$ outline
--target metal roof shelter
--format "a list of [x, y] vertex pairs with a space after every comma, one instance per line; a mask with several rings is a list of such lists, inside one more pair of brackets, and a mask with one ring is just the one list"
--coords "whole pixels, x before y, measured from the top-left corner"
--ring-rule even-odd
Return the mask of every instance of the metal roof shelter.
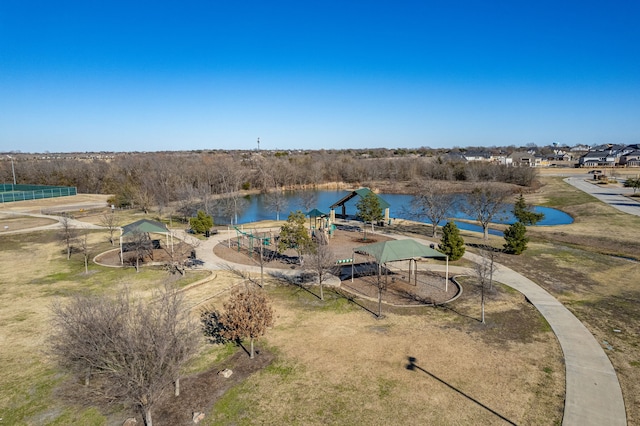
[[357, 196], [363, 197], [363, 198], [370, 194], [374, 194], [378, 199], [381, 208], [383, 209], [385, 222], [389, 222], [389, 212], [390, 204], [377, 194], [376, 194], [368, 188], [364, 187], [353, 191], [329, 207], [331, 210], [330, 217], [332, 221], [335, 221], [335, 208], [341, 205], [342, 209], [342, 218], [346, 218], [346, 207], [345, 205], [348, 201]]
[[[123, 248], [122, 241], [124, 236], [133, 235], [137, 233], [147, 233], [145, 234], [153, 233], [164, 234], [167, 239], [167, 243], [171, 246], [171, 250], [173, 251], [173, 239], [171, 233], [165, 224], [160, 222], [147, 219], [142, 219], [133, 223], [126, 225], [121, 228], [120, 243], [120, 256], [121, 264], [123, 264]], [[171, 242], [169, 243], [169, 238], [171, 235]]]
[[445, 285], [448, 289], [448, 256], [436, 250], [426, 246], [412, 239], [402, 239], [396, 240], [386, 241], [358, 247], [353, 249], [352, 275], [352, 282], [353, 282], [355, 263], [355, 254], [357, 253], [372, 256], [375, 258], [378, 265], [378, 275], [380, 275], [380, 266], [389, 262], [405, 260], [410, 260], [409, 277], [409, 283], [411, 280], [412, 260], [416, 271], [414, 278], [417, 282], [417, 268], [416, 259], [421, 257], [442, 259], [446, 259], [446, 281]]

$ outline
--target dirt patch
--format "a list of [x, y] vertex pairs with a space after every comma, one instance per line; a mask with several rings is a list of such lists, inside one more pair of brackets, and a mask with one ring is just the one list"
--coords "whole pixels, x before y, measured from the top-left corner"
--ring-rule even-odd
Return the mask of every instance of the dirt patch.
[[[268, 351], [257, 351], [255, 356], [252, 360], [247, 353], [239, 349], [227, 359], [217, 364], [207, 371], [194, 375], [182, 377], [180, 381], [180, 395], [175, 398], [173, 386], [166, 387], [160, 400], [152, 410], [153, 425], [166, 426], [193, 425], [193, 412], [201, 412], [210, 415], [214, 403], [233, 387], [243, 382], [251, 375], [263, 369], [272, 363], [275, 355]], [[143, 415], [132, 407], [124, 411], [116, 411], [98, 395], [93, 395], [87, 392], [87, 388], [82, 384], [76, 381], [69, 381], [58, 387], [55, 392], [58, 397], [71, 404], [86, 407], [95, 406], [100, 408], [108, 416], [109, 424], [120, 425], [125, 418], [134, 417], [139, 424], [144, 424]], [[232, 374], [227, 378], [218, 373], [226, 369], [232, 370]]]
[[[233, 356], [206, 372], [181, 379], [181, 391], [179, 397], [174, 397], [171, 392], [167, 392], [160, 405], [154, 412], [154, 425], [165, 426], [193, 425], [192, 416], [194, 412], [203, 412], [209, 414], [212, 410], [213, 404], [231, 388], [246, 380], [250, 375], [265, 368], [273, 362], [275, 356], [267, 351], [259, 351], [252, 360], [244, 351], [238, 350]], [[232, 369], [232, 374], [228, 379], [217, 373], [225, 369]], [[141, 422], [142, 418], [137, 420]]]

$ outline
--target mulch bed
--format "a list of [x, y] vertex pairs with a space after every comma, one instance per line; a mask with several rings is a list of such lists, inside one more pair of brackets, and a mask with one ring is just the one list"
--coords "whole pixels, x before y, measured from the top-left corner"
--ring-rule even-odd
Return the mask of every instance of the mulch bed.
[[[173, 396], [173, 389], [168, 390], [159, 406], [153, 411], [153, 424], [161, 426], [193, 425], [193, 412], [210, 413], [215, 402], [234, 386], [244, 381], [247, 377], [271, 364], [276, 356], [267, 351], [258, 351], [252, 360], [244, 350], [239, 350], [231, 357], [215, 368], [199, 374], [181, 379], [181, 391], [178, 397]], [[227, 368], [234, 372], [228, 379], [217, 373]]]
[[[146, 255], [140, 263], [141, 266], [152, 264], [162, 264], [171, 260], [171, 254], [169, 248], [159, 247], [161, 248], [154, 249], [152, 257]], [[120, 252], [119, 248], [114, 247], [114, 249], [101, 254], [96, 257], [96, 262], [103, 265], [112, 266], [121, 266], [120, 256]], [[186, 260], [190, 254], [192, 247], [184, 242], [176, 241], [173, 248], [173, 256], [175, 260]], [[124, 252], [124, 264], [128, 266], [135, 266], [135, 254], [132, 252]]]
[[[408, 272], [395, 269], [386, 277], [381, 277], [384, 284], [383, 302], [398, 306], [413, 306], [437, 304], [445, 303], [455, 297], [459, 290], [458, 286], [450, 280], [445, 292], [445, 278], [444, 274], [429, 271], [419, 271], [417, 285], [413, 279], [409, 282]], [[341, 231], [337, 230], [330, 241], [329, 246], [337, 259], [347, 259], [353, 257], [353, 248], [378, 242], [393, 240], [390, 237], [378, 234], [370, 234], [364, 241], [360, 232]], [[378, 300], [377, 278], [375, 275], [356, 277], [351, 282], [351, 264], [347, 263], [342, 266], [340, 273], [341, 289], [350, 293], [355, 296]], [[252, 257], [244, 247], [238, 250], [236, 240], [232, 239], [230, 248], [229, 241], [224, 241], [214, 247], [214, 253], [220, 258], [233, 263], [244, 265], [259, 266], [260, 258], [255, 252]], [[279, 256], [265, 255], [272, 250], [268, 248], [263, 252], [264, 266], [268, 268], [278, 269], [301, 270], [297, 262], [296, 252], [290, 250]]]

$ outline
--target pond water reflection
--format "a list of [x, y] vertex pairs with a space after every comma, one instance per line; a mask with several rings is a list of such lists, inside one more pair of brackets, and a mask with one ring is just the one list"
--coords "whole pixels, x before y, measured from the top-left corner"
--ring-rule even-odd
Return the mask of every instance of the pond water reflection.
[[[330, 210], [330, 206], [351, 192], [350, 191], [338, 190], [325, 190], [321, 191], [293, 191], [285, 193], [285, 207], [281, 210], [279, 215], [281, 220], [285, 220], [290, 211], [300, 210], [305, 212], [314, 208], [328, 214]], [[245, 196], [239, 204], [237, 223], [241, 224], [265, 220], [275, 220], [278, 213], [268, 206], [268, 197], [262, 194]], [[413, 196], [401, 194], [387, 194], [381, 193], [380, 196], [390, 204], [390, 218], [397, 218], [427, 221], [425, 218], [412, 218], [410, 213]], [[536, 226], [548, 226], [569, 224], [573, 222], [573, 217], [559, 210], [547, 207], [535, 206], [534, 211], [542, 213], [546, 216]], [[516, 222], [511, 211], [514, 205], [506, 204], [505, 211], [496, 216], [494, 223], [510, 224]], [[478, 225], [456, 221], [457, 226], [461, 229], [472, 231], [482, 232], [482, 228]], [[231, 218], [218, 212], [214, 212], [214, 223], [219, 224], [232, 224]], [[346, 211], [348, 215], [354, 215], [357, 211], [356, 204], [359, 197], [355, 198], [346, 203]], [[303, 198], [310, 193], [315, 196], [316, 202], [307, 210], [303, 205]], [[466, 214], [459, 207], [451, 216], [452, 218], [474, 220]], [[491, 231], [495, 235], [502, 235], [501, 231]], [[462, 195], [458, 201], [463, 202]]]

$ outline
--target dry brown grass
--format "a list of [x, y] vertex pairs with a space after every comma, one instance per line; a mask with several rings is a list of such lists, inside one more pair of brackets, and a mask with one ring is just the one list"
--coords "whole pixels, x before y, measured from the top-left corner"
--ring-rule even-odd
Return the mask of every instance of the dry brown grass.
[[[270, 288], [277, 314], [276, 326], [259, 345], [265, 345], [278, 356], [275, 363], [225, 395], [209, 416], [208, 422], [280, 424], [444, 424], [467, 423], [502, 424], [502, 420], [488, 408], [518, 424], [558, 423], [561, 417], [563, 398], [562, 362], [558, 345], [552, 333], [542, 327], [535, 311], [529, 312], [518, 294], [505, 293], [499, 303], [489, 304], [488, 316], [497, 320], [483, 327], [472, 313], [478, 297], [470, 291], [454, 307], [458, 311], [421, 308], [398, 310], [385, 307], [386, 319], [378, 320], [359, 305], [339, 296], [322, 303], [312, 294], [297, 287], [281, 286], [271, 283]], [[70, 263], [62, 260], [62, 249], [53, 232], [2, 237], [0, 316], [2, 327], [0, 358], [3, 389], [0, 393], [0, 404], [3, 419], [19, 424], [36, 424], [55, 419], [60, 424], [105, 422], [104, 418], [90, 410], [70, 407], [54, 397], [52, 391], [59, 379], [42, 350], [47, 331], [48, 305], [53, 298], [79, 291], [109, 293], [128, 281], [140, 294], [149, 295], [165, 273], [145, 270], [139, 274], [93, 268], [89, 277], [84, 275], [80, 258], [76, 256]], [[221, 306], [230, 287], [243, 284], [239, 276], [227, 271], [217, 271], [203, 282], [186, 287], [186, 303], [196, 311], [203, 305]], [[212, 366], [219, 349], [203, 346], [201, 355], [192, 366], [193, 371], [203, 371]], [[92, 243], [107, 249], [106, 232], [91, 233]], [[513, 324], [529, 324], [530, 334], [509, 330]], [[417, 366], [424, 370], [407, 371], [408, 357], [415, 357]], [[109, 417], [114, 425], [121, 417]]]
[[563, 182], [559, 177], [543, 179], [547, 184], [537, 196], [539, 200], [550, 200], [553, 207], [557, 206], [575, 216], [575, 224], [554, 227], [529, 229], [532, 242], [522, 256], [501, 255], [498, 261], [520, 272], [530, 278], [557, 297], [583, 322], [601, 344], [616, 370], [622, 388], [629, 424], [640, 424], [640, 333], [640, 262], [623, 259], [626, 257], [639, 259], [640, 245], [640, 217], [628, 215], [602, 203]]
[[[507, 311], [526, 309], [529, 320], [530, 339], [526, 341], [513, 335], [486, 339], [487, 329], [507, 329], [514, 324], [492, 322], [482, 326], [476, 319], [451, 311], [423, 308], [410, 314], [401, 311], [389, 312], [383, 321], [356, 307], [328, 310], [303, 292], [293, 294], [287, 288], [274, 291], [277, 325], [264, 339], [279, 354], [276, 364], [250, 379], [229, 397], [234, 402], [222, 400], [214, 409], [215, 424], [260, 422], [266, 424], [505, 424], [503, 420], [488, 408], [517, 424], [551, 424], [560, 422], [563, 404], [563, 368], [560, 350], [552, 333], [539, 325], [535, 309], [523, 307], [523, 297], [504, 292], [501, 303], [489, 303], [488, 317], [499, 318]], [[460, 301], [460, 310], [467, 304], [480, 308], [471, 292], [467, 301]], [[409, 357], [414, 357], [420, 369], [408, 371]]]

